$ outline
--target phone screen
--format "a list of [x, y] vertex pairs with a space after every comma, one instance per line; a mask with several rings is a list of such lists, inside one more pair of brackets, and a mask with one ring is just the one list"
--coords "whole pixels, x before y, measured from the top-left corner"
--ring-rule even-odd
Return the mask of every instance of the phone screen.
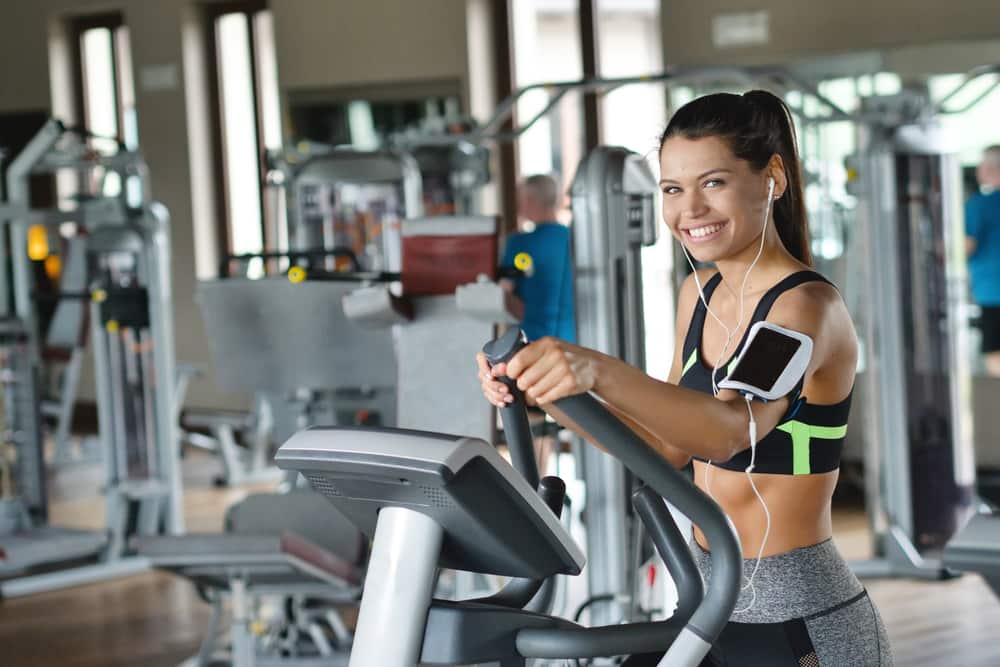
[[728, 379], [746, 384], [767, 391], [774, 385], [801, 345], [799, 340], [767, 328], [762, 328], [757, 332], [739, 363]]

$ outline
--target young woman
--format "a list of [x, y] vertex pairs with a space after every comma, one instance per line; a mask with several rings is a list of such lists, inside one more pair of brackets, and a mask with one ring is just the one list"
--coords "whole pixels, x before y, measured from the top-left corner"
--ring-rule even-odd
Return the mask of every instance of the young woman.
[[[664, 222], [691, 258], [716, 266], [690, 275], [679, 292], [674, 362], [667, 382], [658, 381], [615, 358], [549, 337], [532, 343], [511, 360], [490, 370], [481, 354], [478, 360], [484, 394], [498, 407], [511, 399], [496, 375], [513, 377], [529, 398], [571, 429], [580, 430], [551, 404], [574, 393], [592, 392], [652, 447], [679, 468], [692, 460], [696, 484], [715, 498], [734, 523], [744, 551], [744, 583], [737, 606], [710, 659], [713, 664], [778, 667], [891, 665], [891, 656], [884, 628], [874, 605], [831, 541], [831, 497], [836, 483], [855, 375], [857, 344], [851, 319], [836, 288], [812, 270], [799, 162], [791, 117], [783, 101], [766, 91], [752, 91], [743, 95], [719, 94], [698, 98], [677, 111], [661, 137], [660, 159]], [[760, 319], [809, 335], [815, 344], [798, 401], [792, 396], [770, 402], [746, 402], [741, 395], [715, 387], [742, 346], [748, 328]], [[691, 548], [705, 578], [711, 577], [707, 540], [696, 528]], [[653, 656], [635, 656], [631, 664], [656, 664]], [[750, 443], [750, 410], [756, 425], [757, 443]]]

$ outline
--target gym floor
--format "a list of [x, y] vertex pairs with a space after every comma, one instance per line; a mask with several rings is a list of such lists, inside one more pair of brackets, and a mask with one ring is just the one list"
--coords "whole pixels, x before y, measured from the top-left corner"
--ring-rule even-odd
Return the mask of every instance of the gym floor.
[[[186, 580], [155, 572], [119, 580], [20, 599], [0, 601], [0, 667], [39, 667], [57, 664], [68, 667], [173, 667], [196, 652], [209, 619], [209, 610]], [[948, 582], [920, 582], [904, 580], [871, 581], [866, 584], [883, 615], [899, 667], [936, 667], [959, 664], [968, 667], [994, 667], [1000, 664], [1000, 644], [996, 640], [996, 628], [1000, 628], [1000, 603], [979, 577], [966, 576]], [[218, 463], [195, 451], [185, 459], [185, 507], [189, 531], [219, 531], [225, 509], [253, 488], [235, 490], [212, 488], [211, 481]], [[55, 524], [84, 527], [100, 524], [103, 513], [101, 499], [93, 494], [99, 472], [96, 468], [59, 472], [51, 481], [52, 513]], [[850, 501], [838, 501], [834, 517], [836, 542], [848, 558], [864, 558], [868, 550], [867, 523], [862, 507]]]

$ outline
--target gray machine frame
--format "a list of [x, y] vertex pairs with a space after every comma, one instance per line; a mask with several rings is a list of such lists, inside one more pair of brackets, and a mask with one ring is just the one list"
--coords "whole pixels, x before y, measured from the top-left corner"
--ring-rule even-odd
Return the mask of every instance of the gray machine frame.
[[[406, 152], [391, 150], [365, 151], [344, 147], [332, 147], [304, 142], [297, 151], [273, 157], [274, 169], [282, 177], [270, 179], [284, 187], [287, 222], [287, 236], [290, 249], [297, 250], [313, 249], [329, 246], [324, 239], [315, 237], [302, 221], [303, 213], [311, 203], [303, 195], [303, 189], [335, 185], [398, 185], [402, 195], [403, 218], [417, 217], [423, 214], [421, 178], [417, 161]], [[374, 269], [384, 271], [398, 271], [401, 258], [398, 252], [399, 244], [388, 237], [391, 246], [385, 249], [386, 265]]]
[[[223, 482], [233, 483], [273, 478], [277, 470], [270, 464], [270, 447], [313, 423], [344, 423], [346, 414], [365, 409], [391, 424], [397, 418], [395, 378], [397, 373], [392, 332], [367, 332], [346, 321], [340, 301], [366, 279], [350, 282], [310, 281], [292, 285], [282, 272], [256, 281], [236, 276], [199, 282], [195, 301], [200, 305], [219, 386], [230, 391], [255, 392], [254, 414], [236, 414], [213, 411], [194, 412], [184, 416], [184, 423], [194, 428], [210, 428], [214, 436], [194, 438], [192, 443], [218, 453], [224, 465]], [[403, 220], [419, 216], [423, 210], [420, 174], [414, 158], [400, 151], [363, 151], [303, 142], [293, 151], [270, 154], [269, 184], [282, 192], [273, 199], [284, 209], [289, 256], [285, 263], [293, 266], [294, 252], [332, 250], [323, 238], [314, 238], [299, 221], [302, 214], [301, 190], [310, 186], [353, 185], [392, 185], [400, 189]], [[382, 271], [398, 272], [401, 259], [401, 222], [382, 232], [395, 238]], [[326, 319], [326, 327], [299, 327], [302, 312], [316, 313]], [[232, 437], [237, 428], [250, 438], [244, 448]], [[322, 261], [304, 269], [322, 268]], [[238, 428], [251, 423], [259, 428]], [[248, 358], [260, 363], [246, 364]]]
[[[599, 147], [591, 151], [581, 163], [570, 189], [573, 213], [571, 233], [575, 273], [577, 340], [581, 345], [615, 356], [638, 368], [645, 369], [645, 347], [641, 249], [657, 242], [655, 194], [658, 188], [656, 179], [643, 157], [622, 147]], [[583, 476], [587, 489], [586, 512], [588, 568], [588, 592], [591, 599], [611, 594], [615, 599], [591, 605], [591, 618], [597, 625], [628, 620], [632, 610], [623, 609], [617, 599], [635, 600], [638, 535], [630, 534], [640, 529], [641, 523], [621, 520], [628, 515], [628, 481], [622, 464], [594, 447], [580, 446]]]
[[[51, 119], [8, 167], [7, 184], [14, 215], [3, 221], [10, 231], [14, 304], [7, 300], [6, 272], [0, 275], [0, 306], [23, 325], [27, 341], [28, 381], [34, 383], [38, 375], [39, 341], [32, 299], [33, 282], [27, 253], [17, 251], [26, 247], [28, 226], [35, 223], [54, 224], [69, 220], [90, 226], [92, 244], [88, 248], [95, 257], [128, 252], [134, 259], [137, 279], [148, 295], [148, 325], [146, 343], [152, 343], [152, 357], [134, 361], [144, 367], [121, 368], [116, 360], [128, 360], [114, 352], [112, 337], [101, 325], [100, 306], [95, 301], [91, 306], [92, 341], [94, 345], [98, 413], [107, 506], [107, 532], [70, 531], [46, 525], [45, 489], [28, 486], [19, 490], [30, 498], [37, 498], [42, 510], [31, 517], [29, 525], [6, 546], [20, 554], [16, 568], [97, 556], [96, 564], [13, 578], [0, 582], [0, 597], [14, 597], [131, 574], [150, 568], [146, 559], [129, 555], [128, 541], [132, 529], [144, 534], [179, 533], [184, 529], [181, 476], [177, 440], [174, 343], [170, 275], [169, 219], [166, 208], [150, 199], [146, 166], [139, 152], [122, 150], [110, 156], [83, 156], [87, 150], [78, 142], [67, 152], [56, 145], [71, 132], [59, 122]], [[121, 174], [121, 198], [85, 202], [77, 212], [39, 211], [30, 209], [29, 175], [66, 169], [87, 170], [96, 166]], [[130, 444], [122, 419], [126, 390], [121, 383], [126, 374], [143, 376], [145, 442]], [[23, 439], [17, 455], [22, 480], [42, 480], [43, 468], [41, 434], [37, 430]], [[129, 479], [127, 449], [140, 446], [148, 457], [152, 476], [138, 480]], [[128, 179], [138, 179], [142, 198], [137, 210], [125, 204]], [[37, 387], [32, 386], [29, 392], [37, 402]]]
[[1000, 536], [1000, 516], [986, 512], [980, 512], [971, 517], [967, 524], [950, 540], [943, 553], [943, 562], [945, 567], [962, 572], [975, 572], [982, 576], [997, 597], [1000, 598], [1000, 552], [998, 552], [998, 536]]
[[[851, 564], [859, 576], [910, 576], [936, 578], [946, 575], [939, 551], [971, 510], [975, 481], [974, 453], [972, 444], [971, 377], [967, 363], [967, 285], [962, 262], [965, 235], [961, 223], [959, 170], [953, 149], [931, 119], [899, 124], [881, 125], [872, 121], [861, 126], [862, 151], [856, 159], [859, 231], [869, 296], [862, 316], [868, 363], [863, 379], [866, 413], [865, 491], [875, 543], [875, 559]], [[923, 516], [931, 503], [940, 517], [918, 516], [914, 475], [924, 470], [919, 494], [925, 498]], [[930, 456], [940, 460], [931, 467]]]

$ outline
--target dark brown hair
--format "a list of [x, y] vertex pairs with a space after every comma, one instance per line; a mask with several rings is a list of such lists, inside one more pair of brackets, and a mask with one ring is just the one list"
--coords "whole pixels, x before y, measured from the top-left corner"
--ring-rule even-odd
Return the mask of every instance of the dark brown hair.
[[660, 139], [660, 150], [669, 137], [680, 136], [689, 139], [717, 137], [725, 141], [737, 158], [747, 161], [755, 171], [762, 171], [775, 153], [783, 160], [787, 181], [787, 187], [781, 198], [775, 202], [773, 215], [779, 236], [786, 249], [798, 260], [811, 266], [812, 262], [800, 164], [792, 119], [789, 109], [780, 98], [767, 91], [753, 90], [740, 95], [725, 93], [712, 94], [695, 99], [682, 107], [674, 114]]

